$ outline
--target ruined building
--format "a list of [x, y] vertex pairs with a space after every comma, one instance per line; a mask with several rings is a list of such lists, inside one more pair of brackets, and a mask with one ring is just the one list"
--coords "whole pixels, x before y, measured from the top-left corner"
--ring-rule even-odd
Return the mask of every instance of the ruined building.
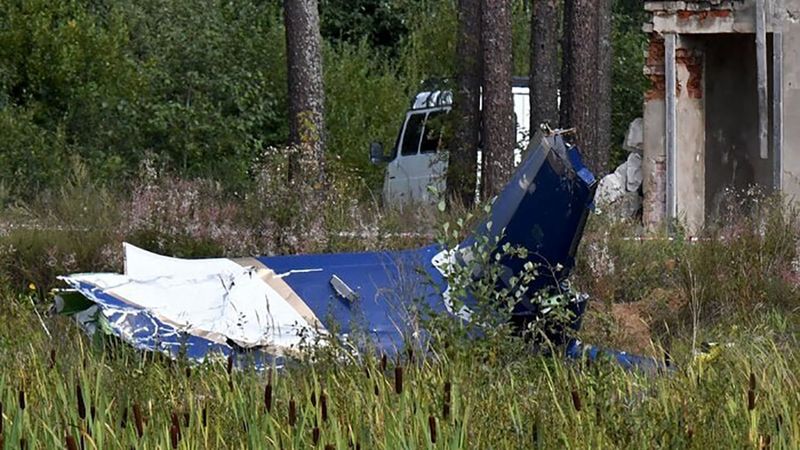
[[800, 0], [685, 0], [681, 1], [644, 1], [650, 20], [643, 27], [650, 36], [645, 72], [652, 83], [644, 98], [644, 220], [646, 225], [655, 225], [674, 218], [684, 221], [690, 229], [696, 230], [717, 213], [726, 189], [743, 190], [755, 185], [768, 189], [779, 189], [790, 198], [800, 195]]

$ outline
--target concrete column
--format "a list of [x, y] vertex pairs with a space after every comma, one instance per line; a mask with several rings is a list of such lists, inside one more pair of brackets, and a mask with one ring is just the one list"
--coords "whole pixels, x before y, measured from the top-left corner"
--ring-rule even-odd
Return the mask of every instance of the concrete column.
[[676, 52], [677, 92], [677, 111], [678, 125], [676, 163], [676, 188], [678, 219], [693, 233], [699, 231], [704, 224], [706, 211], [705, 202], [706, 173], [705, 162], [705, 133], [704, 76], [705, 70], [703, 61], [702, 48], [692, 36], [680, 36]]
[[782, 27], [783, 61], [783, 129], [784, 129], [782, 159], [783, 166], [782, 187], [784, 194], [791, 200], [800, 200], [800, 69], [800, 19], [800, 0], [784, 0], [784, 8], [779, 14], [783, 19]]
[[[676, 82], [674, 91], [677, 126], [677, 132], [675, 136], [675, 188], [677, 219], [688, 227], [692, 233], [703, 227], [705, 216], [705, 113], [703, 96], [704, 90], [704, 66], [701, 46], [690, 36], [680, 36], [675, 53]], [[651, 80], [651, 88], [645, 93], [644, 112], [644, 148], [643, 155], [644, 225], [651, 229], [660, 225], [668, 218], [666, 137], [668, 133], [666, 127], [666, 91], [664, 61], [664, 41], [655, 33], [651, 38], [646, 63], [645, 72]]]
[[643, 210], [643, 222], [646, 227], [651, 229], [664, 223], [666, 216], [666, 198], [665, 111], [664, 40], [657, 34], [653, 33], [650, 38], [644, 71], [650, 82], [650, 88], [645, 94], [644, 103], [643, 156], [643, 191], [644, 195]]

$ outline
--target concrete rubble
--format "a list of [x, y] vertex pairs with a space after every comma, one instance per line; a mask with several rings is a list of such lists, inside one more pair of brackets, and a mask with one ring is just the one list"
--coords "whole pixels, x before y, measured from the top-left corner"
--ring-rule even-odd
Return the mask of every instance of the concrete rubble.
[[643, 140], [642, 119], [638, 118], [630, 124], [623, 146], [629, 153], [627, 159], [611, 173], [602, 178], [599, 183], [595, 198], [598, 214], [609, 214], [618, 219], [629, 219], [639, 217], [642, 206], [642, 156]]

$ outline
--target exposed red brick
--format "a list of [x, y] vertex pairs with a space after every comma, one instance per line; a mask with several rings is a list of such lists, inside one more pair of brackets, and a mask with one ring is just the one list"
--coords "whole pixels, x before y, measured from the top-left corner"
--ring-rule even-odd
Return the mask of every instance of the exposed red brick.
[[664, 99], [665, 95], [665, 79], [664, 75], [656, 74], [650, 74], [648, 76], [650, 83], [650, 88], [645, 92], [644, 96], [646, 101]]
[[712, 10], [698, 11], [680, 10], [675, 12], [675, 14], [679, 20], [687, 21], [693, 19], [699, 21], [703, 21], [710, 18], [728, 18], [731, 14], [731, 10]]
[[663, 68], [665, 52], [663, 38], [656, 34], [651, 34], [647, 54], [645, 65], [652, 69], [648, 76], [650, 83], [650, 88], [644, 93], [645, 100], [650, 100], [663, 99], [665, 90], [665, 77], [658, 73], [664, 70], [657, 70]]
[[645, 64], [649, 66], [659, 66], [663, 65], [665, 53], [664, 44], [663, 38], [653, 34], [649, 42], [646, 61]]
[[702, 75], [703, 69], [702, 64], [698, 63], [685, 65], [690, 75], [687, 81], [687, 92], [690, 98], [697, 99], [701, 99], [703, 95]]

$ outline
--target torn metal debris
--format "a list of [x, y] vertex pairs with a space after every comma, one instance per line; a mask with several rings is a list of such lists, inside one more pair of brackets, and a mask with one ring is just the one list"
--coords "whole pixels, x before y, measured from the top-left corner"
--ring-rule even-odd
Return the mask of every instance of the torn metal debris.
[[[404, 345], [404, 338], [417, 332], [417, 314], [422, 307], [431, 312], [468, 318], [473, 305], [469, 299], [461, 310], [454, 312], [450, 300], [446, 264], [455, 253], [437, 244], [413, 250], [242, 258], [182, 259], [161, 256], [124, 243], [125, 273], [82, 273], [61, 277], [71, 288], [57, 298], [60, 311], [74, 316], [90, 334], [97, 331], [98, 327], [139, 349], [162, 352], [199, 361], [215, 353], [227, 356], [248, 352], [271, 358], [294, 354], [333, 332], [345, 341], [356, 332], [365, 335], [378, 352], [391, 355]], [[456, 251], [470, 247], [479, 236], [498, 243], [495, 252], [507, 244], [528, 249], [525, 258], [500, 255], [499, 262], [510, 273], [517, 273], [527, 264], [549, 267], [527, 287], [513, 313], [523, 322], [540, 314], [535, 298], [544, 290], [561, 288], [574, 265], [574, 257], [593, 199], [596, 179], [581, 163], [578, 149], [565, 143], [559, 134], [536, 139], [509, 183], [496, 200], [485, 222]], [[586, 296], [576, 294], [570, 308], [576, 316], [572, 326], [577, 327], [585, 307]]]

